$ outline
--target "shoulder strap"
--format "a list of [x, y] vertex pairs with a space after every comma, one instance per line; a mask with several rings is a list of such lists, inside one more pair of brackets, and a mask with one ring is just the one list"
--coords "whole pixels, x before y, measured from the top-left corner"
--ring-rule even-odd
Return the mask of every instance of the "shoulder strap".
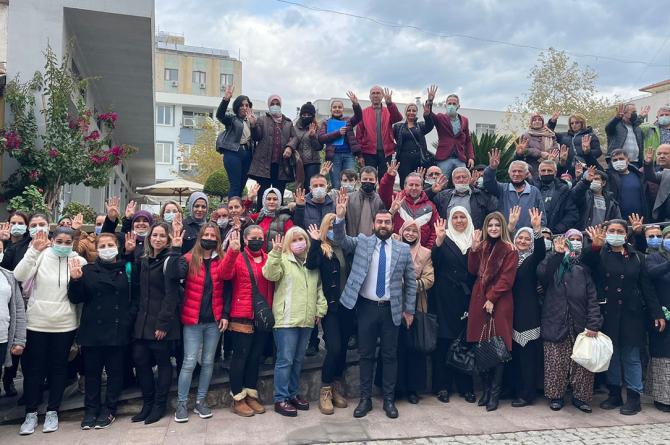
[[128, 283], [130, 286], [131, 282], [132, 266], [132, 263], [130, 262], [126, 262], [125, 267]]
[[254, 273], [249, 260], [245, 252], [242, 252], [242, 255], [245, 261], [249, 274], [250, 279], [252, 286], [252, 299], [254, 295], [260, 295], [257, 286], [255, 278]]
[[169, 255], [165, 260], [163, 264], [163, 275], [165, 276], [166, 271], [169, 259], [170, 259]]

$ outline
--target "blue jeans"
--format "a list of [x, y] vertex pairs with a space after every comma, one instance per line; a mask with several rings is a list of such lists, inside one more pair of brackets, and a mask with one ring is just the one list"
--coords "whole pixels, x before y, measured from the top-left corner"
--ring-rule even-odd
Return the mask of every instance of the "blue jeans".
[[333, 189], [339, 189], [341, 185], [341, 175], [343, 170], [350, 169], [355, 169], [356, 164], [354, 156], [350, 152], [346, 153], [345, 152], [339, 153], [336, 152], [332, 160], [332, 168], [330, 174], [330, 178]]
[[277, 356], [274, 373], [274, 401], [277, 402], [287, 401], [297, 396], [299, 387], [301, 369], [312, 328], [276, 328], [274, 331], [274, 336], [277, 352]]
[[251, 151], [240, 149], [238, 152], [226, 150], [224, 154], [223, 164], [228, 176], [230, 186], [229, 187], [228, 198], [236, 196], [241, 197], [248, 178], [248, 173], [251, 162]]
[[437, 161], [437, 165], [442, 171], [445, 177], [451, 182], [451, 174], [454, 169], [458, 167], [464, 167], [466, 166], [465, 162], [464, 162], [459, 159], [454, 157], [449, 158], [441, 161]]
[[214, 365], [214, 359], [220, 335], [220, 331], [216, 322], [192, 325], [187, 325], [183, 327], [184, 360], [182, 366], [178, 379], [178, 401], [183, 402], [187, 401], [192, 378], [193, 371], [195, 368], [200, 350], [202, 347], [201, 368], [198, 385], [197, 400], [201, 400], [205, 399], [210, 383]]
[[622, 386], [622, 367], [623, 369], [623, 381], [626, 387], [640, 394], [643, 392], [642, 375], [642, 369], [640, 357], [640, 348], [635, 346], [619, 346], [615, 345], [607, 374], [607, 380], [609, 385]]

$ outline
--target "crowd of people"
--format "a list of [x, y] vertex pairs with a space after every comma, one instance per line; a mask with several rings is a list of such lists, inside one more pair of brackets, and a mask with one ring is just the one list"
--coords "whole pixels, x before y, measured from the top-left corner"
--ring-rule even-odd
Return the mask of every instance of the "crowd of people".
[[[535, 404], [541, 390], [553, 411], [563, 409], [569, 387], [571, 405], [589, 414], [596, 384], [606, 383], [610, 395], [599, 405], [631, 416], [641, 410], [640, 394], [650, 394], [657, 409], [670, 413], [670, 335], [665, 328], [670, 316], [670, 189], [670, 106], [659, 108], [655, 122], [647, 123], [648, 108], [637, 114], [635, 104], [621, 105], [607, 128], [607, 150], [581, 114], [571, 114], [567, 133], [554, 132], [559, 112], [548, 118], [533, 113], [528, 131], [515, 142], [514, 159], [502, 173], [500, 149], [490, 151], [488, 165], [476, 164], [467, 118], [458, 113], [459, 97], [447, 96], [445, 114], [431, 111], [438, 88], [430, 87], [420, 122], [416, 105], [406, 107], [404, 120], [387, 89], [372, 87], [369, 107], [362, 109], [355, 94], [348, 92], [355, 116], [343, 116], [344, 102], [332, 100], [331, 117], [319, 124], [313, 104], [302, 105], [297, 123], [282, 114], [280, 96], [268, 97], [269, 113], [255, 118], [249, 97], [238, 96], [227, 114], [234, 89], [227, 88], [216, 117], [227, 127], [216, 141], [230, 180], [230, 197], [218, 209], [211, 209], [207, 194], [193, 193], [184, 208], [169, 200], [156, 216], [130, 202], [122, 215], [119, 198], [110, 198], [92, 233], [82, 232], [82, 215], [65, 215], [51, 232], [48, 215], [16, 212], [0, 228], [3, 250], [0, 272], [0, 357], [4, 359], [3, 386], [6, 396], [15, 396], [14, 379], [21, 366], [26, 416], [19, 434], [32, 434], [38, 426], [38, 408], [48, 390], [43, 432], [58, 430], [58, 412], [68, 379], [68, 360], [80, 355], [79, 373], [84, 376], [85, 406], [81, 429], [104, 429], [114, 422], [121, 390], [132, 382], [140, 386], [144, 406], [130, 420], [150, 424], [166, 416], [176, 361], [177, 369], [176, 423], [189, 421], [189, 391], [195, 374], [198, 380], [193, 412], [203, 419], [213, 415], [206, 396], [221, 347], [232, 353], [228, 367], [233, 413], [246, 418], [266, 412], [258, 390], [259, 368], [267, 357], [274, 357], [274, 411], [290, 418], [311, 406], [300, 390], [301, 368], [308, 350], [318, 351], [321, 336], [325, 345], [318, 408], [325, 415], [348, 406], [347, 398], [359, 396], [353, 417], [364, 417], [372, 408], [373, 385], [380, 387], [385, 415], [398, 418], [397, 399], [419, 404], [428, 389], [443, 404], [456, 395], [494, 412], [506, 396], [514, 408]], [[570, 359], [576, 339], [581, 334], [591, 337], [606, 334], [614, 346], [607, 372], [595, 374]], [[481, 341], [499, 337], [511, 360], [501, 359], [486, 366], [454, 366], [455, 354], [468, 355]], [[358, 351], [359, 392], [346, 394], [344, 378], [352, 337]], [[435, 128], [439, 137], [436, 154], [427, 151], [425, 135]], [[297, 184], [290, 203], [285, 201], [286, 185]], [[414, 333], [418, 328], [429, 331], [421, 342]], [[104, 369], [106, 376], [105, 400], [100, 397]], [[248, 177], [257, 181], [243, 196]], [[475, 397], [475, 379], [480, 380], [481, 396]]]

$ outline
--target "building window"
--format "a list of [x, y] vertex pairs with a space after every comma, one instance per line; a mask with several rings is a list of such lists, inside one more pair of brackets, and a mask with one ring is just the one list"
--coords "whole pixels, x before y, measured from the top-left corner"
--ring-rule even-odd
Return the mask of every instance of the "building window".
[[158, 125], [173, 126], [174, 111], [174, 107], [171, 105], [157, 105], [157, 113], [156, 122]]
[[476, 133], [478, 136], [482, 136], [483, 134], [487, 134], [494, 135], [496, 130], [496, 125], [494, 124], [477, 123], [476, 126]]
[[157, 164], [173, 164], [173, 142], [156, 142], [156, 147], [155, 160]]
[[202, 127], [206, 121], [207, 117], [212, 117], [212, 113], [193, 111], [184, 110], [182, 113], [182, 126], [187, 127], [202, 128]]
[[206, 84], [206, 72], [202, 71], [193, 71], [192, 74], [192, 81], [193, 83], [202, 84]]
[[233, 75], [231, 74], [222, 74], [220, 75], [220, 79], [221, 87], [222, 89], [228, 86], [232, 86], [233, 84]]
[[164, 73], [164, 80], [169, 81], [178, 81], [178, 71], [177, 69], [165, 68]]

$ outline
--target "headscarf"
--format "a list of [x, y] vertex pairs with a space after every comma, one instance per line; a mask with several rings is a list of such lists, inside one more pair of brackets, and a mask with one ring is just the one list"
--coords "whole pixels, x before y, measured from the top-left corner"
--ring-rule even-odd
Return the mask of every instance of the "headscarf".
[[[670, 261], [670, 250], [666, 250], [663, 245], [662, 243], [659, 249], [658, 253], [665, 258], [665, 259]], [[669, 232], [670, 234], [670, 225], [667, 225], [662, 231], [662, 235], [664, 239]]]
[[565, 273], [571, 271], [574, 264], [578, 264], [580, 260], [580, 255], [575, 251], [573, 246], [568, 237], [575, 235], [579, 235], [583, 239], [583, 234], [578, 230], [574, 229], [570, 229], [565, 233], [566, 245], [569, 250], [565, 253], [560, 265], [556, 273], [556, 278], [555, 282], [559, 286]]
[[193, 211], [193, 207], [195, 203], [199, 199], [203, 199], [208, 207], [209, 203], [209, 200], [206, 194], [202, 192], [193, 192], [189, 197], [187, 203], [187, 207], [189, 210], [190, 217], [195, 221], [200, 224], [204, 224], [207, 218], [206, 217], [199, 219], [195, 217]]
[[[551, 138], [555, 137], [555, 133], [546, 126], [543, 116], [539, 113], [532, 113], [530, 117], [528, 135], [535, 136]], [[543, 127], [539, 129], [534, 129], [530, 126], [534, 117], [539, 117], [542, 119]]]
[[131, 220], [131, 228], [134, 223], [139, 217], [143, 217], [147, 219], [149, 226], [153, 225], [154, 220], [153, 215], [149, 212], [145, 210], [140, 210], [136, 212], [135, 212]]
[[573, 228], [566, 231], [565, 236], [566, 239], [570, 238], [571, 236], [575, 236], [575, 235], [579, 236], [582, 240], [583, 242], [583, 234], [578, 230]]
[[519, 235], [523, 232], [527, 232], [531, 238], [531, 242], [528, 249], [524, 251], [519, 251], [517, 248], [518, 256], [518, 263], [517, 267], [520, 267], [525, 260], [533, 254], [534, 250], [534, 234], [533, 230], [529, 227], [523, 227], [518, 229], [514, 237], [514, 244], [516, 249], [516, 240]]
[[[460, 250], [463, 255], [465, 255], [472, 244], [472, 240], [474, 232], [474, 226], [470, 215], [466, 208], [460, 206], [456, 206], [451, 209], [447, 223], [447, 229], [446, 233], [448, 238], [453, 241]], [[455, 212], [461, 212], [467, 217], [467, 226], [463, 232], [456, 231], [453, 226], [451, 221], [452, 217]]]
[[276, 211], [270, 211], [267, 207], [266, 199], [269, 193], [275, 193], [279, 201], [280, 206], [282, 202], [282, 197], [280, 192], [278, 189], [271, 186], [263, 192], [262, 201], [263, 206], [259, 213], [257, 220], [260, 221], [265, 217], [274, 218], [276, 215]]
[[[278, 100], [281, 107], [282, 100], [280, 96], [275, 94], [269, 96], [267, 103], [269, 108], [273, 100]], [[270, 114], [273, 120], [277, 123], [281, 123], [283, 118], [283, 115], [281, 114], [277, 116]]]
[[409, 246], [411, 255], [414, 263], [416, 266], [416, 259], [417, 255], [420, 250], [421, 246], [421, 231], [419, 226], [414, 219], [407, 219], [403, 224], [398, 232], [402, 241], [404, 242], [403, 234], [404, 230], [411, 226], [415, 226], [418, 232], [418, 236], [416, 242]]

